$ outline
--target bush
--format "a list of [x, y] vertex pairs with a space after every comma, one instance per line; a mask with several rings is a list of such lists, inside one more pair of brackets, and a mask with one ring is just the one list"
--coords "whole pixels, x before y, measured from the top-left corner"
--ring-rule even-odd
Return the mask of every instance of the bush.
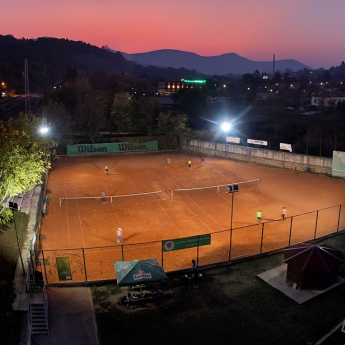
[[0, 215], [0, 224], [4, 225], [11, 221], [13, 218], [12, 211], [10, 209], [6, 208], [5, 208]]

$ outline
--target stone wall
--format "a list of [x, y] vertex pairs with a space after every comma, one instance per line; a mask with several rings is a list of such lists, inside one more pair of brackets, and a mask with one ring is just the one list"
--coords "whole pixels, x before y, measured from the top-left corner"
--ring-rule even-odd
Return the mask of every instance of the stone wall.
[[194, 139], [190, 139], [183, 145], [183, 149], [198, 153], [202, 153], [208, 155], [227, 159], [231, 159], [264, 165], [309, 172], [331, 175], [332, 173], [332, 158], [311, 156], [280, 151], [275, 151], [271, 150], [220, 143], [202, 141]]

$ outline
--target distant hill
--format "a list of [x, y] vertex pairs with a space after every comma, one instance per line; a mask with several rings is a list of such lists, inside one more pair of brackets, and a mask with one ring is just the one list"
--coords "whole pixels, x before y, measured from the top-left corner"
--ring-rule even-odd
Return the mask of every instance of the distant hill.
[[[257, 70], [261, 73], [272, 73], [273, 69], [273, 61], [253, 61], [233, 53], [229, 53], [217, 56], [213, 56], [207, 57], [198, 55], [194, 53], [176, 50], [165, 49], [142, 53], [128, 54], [122, 53], [125, 59], [133, 61], [140, 64], [157, 66], [162, 67], [184, 68], [196, 71], [203, 74], [212, 75], [242, 74], [247, 73], [253, 73]], [[304, 68], [313, 69], [308, 66], [292, 59], [288, 59], [286, 60], [279, 60], [275, 61], [275, 71], [279, 70], [283, 72], [287, 69], [294, 71], [300, 70]]]
[[50, 85], [55, 85], [63, 79], [68, 69], [75, 69], [87, 73], [93, 73], [99, 70], [104, 70], [111, 74], [116, 74], [133, 70], [137, 64], [127, 60], [119, 53], [114, 54], [106, 49], [102, 49], [80, 41], [72, 41], [65, 39], [48, 38], [26, 39], [25, 38], [17, 39], [10, 35], [4, 36], [0, 35], [0, 75], [7, 83], [8, 88], [16, 90], [19, 93], [24, 91], [23, 75], [25, 58], [28, 60], [28, 66], [30, 85], [30, 91], [41, 90]]

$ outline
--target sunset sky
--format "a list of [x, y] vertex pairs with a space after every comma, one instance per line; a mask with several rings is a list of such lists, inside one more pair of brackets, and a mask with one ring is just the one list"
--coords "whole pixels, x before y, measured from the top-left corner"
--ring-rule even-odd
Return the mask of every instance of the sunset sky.
[[212, 56], [233, 52], [251, 60], [260, 61], [270, 61], [276, 54], [276, 60], [295, 59], [313, 68], [337, 66], [345, 59], [344, 35], [345, 31], [345, 0], [241, 0], [87, 0], [0, 0], [0, 35], [12, 34], [15, 38], [35, 38], [45, 36], [81, 41], [100, 47], [106, 44], [112, 49], [128, 53], [136, 53], [162, 49], [174, 49], [193, 52], [203, 56]]

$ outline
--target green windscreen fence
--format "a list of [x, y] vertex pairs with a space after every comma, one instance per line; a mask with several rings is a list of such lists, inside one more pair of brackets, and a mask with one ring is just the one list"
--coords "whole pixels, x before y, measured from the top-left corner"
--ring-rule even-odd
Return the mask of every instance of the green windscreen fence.
[[345, 178], [345, 152], [337, 151], [333, 151], [333, 155], [332, 174], [333, 176]]
[[112, 143], [90, 144], [67, 145], [67, 155], [82, 155], [95, 154], [118, 153], [133, 152], [158, 151], [158, 141], [148, 141], [141, 143], [132, 143], [126, 142]]

